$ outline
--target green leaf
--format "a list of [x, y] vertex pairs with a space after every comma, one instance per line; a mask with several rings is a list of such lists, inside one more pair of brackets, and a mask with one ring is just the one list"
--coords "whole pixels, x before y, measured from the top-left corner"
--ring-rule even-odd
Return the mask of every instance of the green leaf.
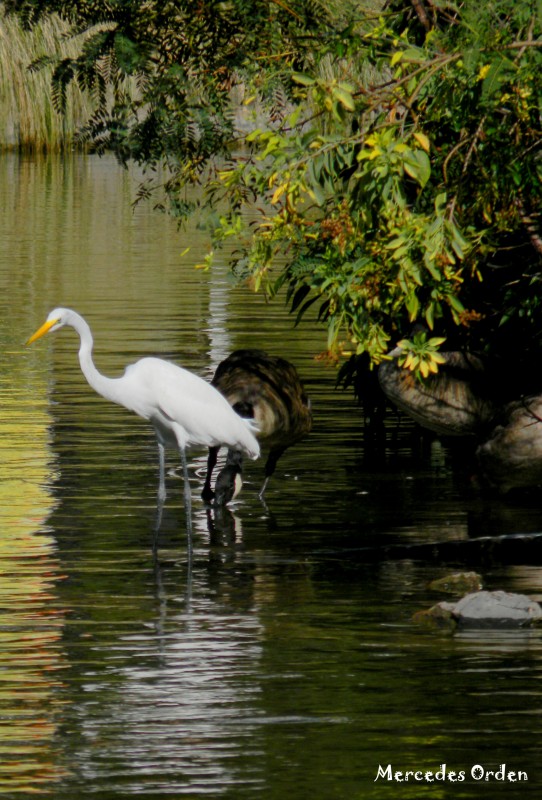
[[424, 150], [410, 150], [404, 154], [403, 160], [405, 171], [423, 188], [427, 183], [431, 174], [431, 166], [429, 157]]
[[345, 108], [350, 111], [355, 111], [355, 103], [351, 93], [342, 88], [338, 87], [334, 89], [333, 93], [335, 97], [343, 106]]
[[442, 275], [429, 253], [426, 252], [424, 256], [424, 263], [431, 276], [437, 281], [439, 281], [442, 279]]
[[260, 128], [257, 128], [252, 131], [246, 136], [246, 141], [251, 142], [252, 142], [261, 136], [263, 132]]
[[293, 73], [292, 78], [295, 82], [301, 85], [308, 86], [313, 86], [316, 82], [316, 80], [310, 76], [302, 73]]
[[499, 58], [491, 63], [482, 84], [482, 98], [485, 102], [493, 95], [500, 90], [502, 81], [506, 79], [506, 75], [503, 68], [504, 60], [502, 57], [497, 57]]
[[458, 312], [461, 313], [465, 311], [464, 305], [462, 303], [456, 295], [451, 294], [448, 298], [448, 301], [451, 307]]
[[434, 318], [435, 306], [434, 302], [430, 302], [425, 311], [425, 318], [428, 326], [432, 331], [434, 327]]
[[417, 295], [412, 291], [405, 299], [405, 305], [409, 313], [410, 322], [414, 322], [418, 315], [420, 304]]
[[317, 183], [313, 183], [308, 189], [309, 195], [319, 207], [325, 206], [326, 202], [326, 196], [319, 185]]

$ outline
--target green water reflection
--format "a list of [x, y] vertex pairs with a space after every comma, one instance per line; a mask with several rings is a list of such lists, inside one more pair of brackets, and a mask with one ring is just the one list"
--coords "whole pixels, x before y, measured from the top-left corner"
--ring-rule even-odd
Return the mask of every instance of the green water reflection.
[[62, 577], [56, 551], [55, 537], [46, 529], [46, 523], [56, 504], [49, 484], [54, 459], [49, 442], [48, 427], [50, 423], [46, 399], [47, 377], [23, 361], [8, 332], [3, 330], [0, 360], [1, 377], [0, 392], [0, 756], [0, 795], [12, 790], [35, 792], [66, 774], [55, 758], [54, 743], [63, 710], [61, 671], [64, 663], [62, 641], [65, 619], [65, 608], [57, 595], [57, 586]]
[[[392, 797], [478, 798], [483, 791], [512, 798], [539, 795], [542, 771], [538, 721], [542, 709], [540, 632], [447, 637], [415, 628], [411, 614], [438, 599], [426, 589], [427, 581], [454, 568], [477, 567], [488, 585], [542, 596], [538, 549], [507, 551], [477, 547], [476, 537], [540, 530], [539, 499], [510, 503], [484, 501], [469, 487], [468, 474], [451, 470], [448, 450], [437, 443], [419, 455], [412, 447], [410, 429], [391, 422], [387, 448], [374, 452], [364, 440], [359, 409], [348, 395], [334, 391], [334, 373], [312, 357], [324, 344], [315, 325], [294, 333], [284, 309], [232, 287], [224, 264], [207, 273], [193, 269], [205, 253], [206, 234], [195, 226], [180, 234], [172, 221], [144, 206], [132, 207], [135, 179], [109, 159], [23, 160], [8, 155], [0, 161], [0, 305], [0, 450], [1, 533], [0, 550], [0, 796], [99, 797], [210, 797], [315, 800]], [[142, 354], [163, 354], [206, 377], [234, 347], [258, 346], [291, 359], [302, 374], [313, 402], [314, 430], [281, 458], [264, 506], [257, 498], [263, 463], [250, 464], [239, 503], [218, 514], [200, 502], [206, 453], [192, 452], [190, 471], [194, 502], [194, 564], [188, 583], [182, 485], [173, 453], [167, 478], [169, 493], [158, 538], [154, 536], [158, 460], [154, 436], [143, 422], [92, 393], [79, 372], [76, 336], [65, 330], [26, 350], [22, 344], [54, 305], [70, 305], [87, 317], [95, 334], [97, 367], [113, 376]], [[492, 769], [504, 762], [530, 776], [522, 787], [511, 783], [397, 784], [375, 779], [379, 764], [405, 770], [470, 769], [476, 763]]]

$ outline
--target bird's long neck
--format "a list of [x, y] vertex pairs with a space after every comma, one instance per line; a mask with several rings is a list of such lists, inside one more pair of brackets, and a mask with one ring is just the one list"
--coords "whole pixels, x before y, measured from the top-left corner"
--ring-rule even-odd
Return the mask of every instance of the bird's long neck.
[[92, 358], [93, 344], [93, 337], [89, 326], [83, 318], [78, 315], [72, 324], [78, 333], [80, 337], [79, 360], [82, 371], [90, 386], [98, 393], [104, 397], [114, 402], [119, 402], [118, 393], [118, 383], [117, 379], [110, 378], [101, 374], [96, 367]]

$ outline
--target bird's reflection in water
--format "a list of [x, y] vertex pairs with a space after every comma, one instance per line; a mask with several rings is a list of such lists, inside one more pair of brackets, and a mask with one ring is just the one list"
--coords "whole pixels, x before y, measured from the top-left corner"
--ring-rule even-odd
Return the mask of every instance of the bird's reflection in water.
[[206, 512], [207, 526], [209, 534], [211, 547], [222, 546], [230, 546], [242, 540], [242, 523], [240, 518], [233, 512], [229, 506], [223, 505], [214, 505], [216, 506], [206, 508]]
[[[198, 520], [202, 523], [200, 527], [205, 529], [208, 535], [208, 553], [205, 557], [211, 570], [214, 562], [220, 561], [221, 565], [236, 558], [236, 546], [242, 542], [242, 520], [229, 506], [223, 505], [204, 506], [201, 513], [197, 515]], [[167, 592], [164, 580], [164, 571], [169, 560], [161, 555], [161, 538], [164, 533], [164, 501], [159, 500], [156, 509], [152, 541], [152, 552], [155, 588], [155, 596], [160, 610], [157, 618], [165, 620], [167, 603]], [[188, 613], [192, 609], [194, 578], [194, 549], [192, 543], [188, 540], [187, 545], [185, 566], [186, 584], [184, 595], [184, 608]]]

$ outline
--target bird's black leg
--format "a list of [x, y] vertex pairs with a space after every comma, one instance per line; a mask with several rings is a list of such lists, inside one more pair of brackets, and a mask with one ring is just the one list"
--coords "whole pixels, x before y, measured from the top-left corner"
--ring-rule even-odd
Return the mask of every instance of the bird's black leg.
[[214, 493], [211, 487], [212, 474], [217, 461], [219, 449], [218, 447], [210, 447], [209, 449], [207, 465], [207, 469], [204, 487], [201, 496], [205, 502], [211, 502], [214, 497]]
[[265, 468], [265, 479], [259, 494], [259, 498], [263, 500], [264, 495], [269, 481], [275, 470], [278, 460], [288, 447], [277, 447], [272, 449], [269, 453]]

